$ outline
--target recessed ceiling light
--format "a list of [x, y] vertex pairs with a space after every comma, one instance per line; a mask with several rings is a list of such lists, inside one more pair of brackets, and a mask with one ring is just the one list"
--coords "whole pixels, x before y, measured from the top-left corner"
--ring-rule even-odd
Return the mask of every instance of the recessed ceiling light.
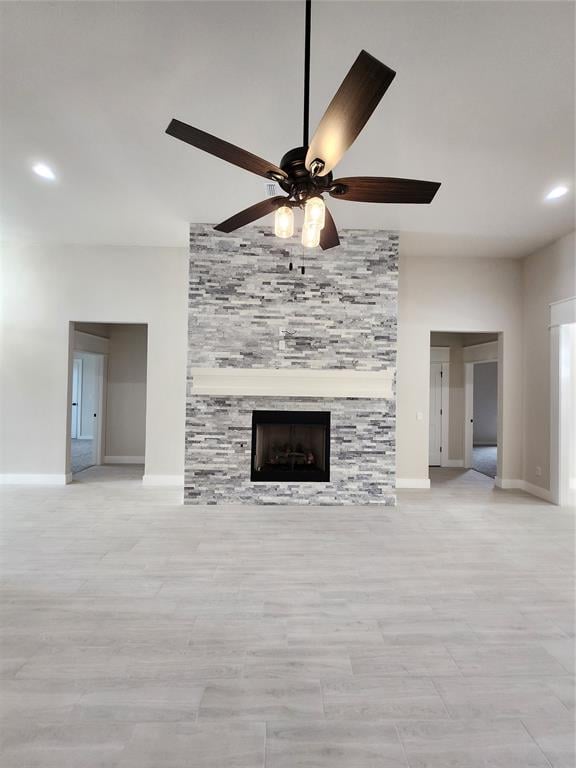
[[548, 200], [553, 200], [562, 197], [567, 194], [569, 188], [563, 185], [558, 185], [549, 191], [545, 198]]
[[46, 164], [41, 162], [35, 164], [32, 169], [34, 173], [43, 178], [52, 181], [56, 179], [55, 172]]

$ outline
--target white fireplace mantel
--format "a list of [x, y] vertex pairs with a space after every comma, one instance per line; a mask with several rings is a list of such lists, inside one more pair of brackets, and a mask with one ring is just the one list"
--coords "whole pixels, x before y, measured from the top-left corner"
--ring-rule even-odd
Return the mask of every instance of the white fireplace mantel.
[[320, 370], [299, 368], [277, 369], [242, 368], [192, 368], [191, 394], [207, 395], [309, 397], [344, 398], [366, 398], [389, 399], [393, 397], [394, 368], [375, 371], [366, 371], [331, 369]]

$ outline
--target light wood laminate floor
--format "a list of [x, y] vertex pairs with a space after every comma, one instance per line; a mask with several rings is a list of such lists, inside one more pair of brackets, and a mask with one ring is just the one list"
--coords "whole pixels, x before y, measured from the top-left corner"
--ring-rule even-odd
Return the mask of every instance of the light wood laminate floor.
[[561, 510], [522, 493], [495, 491], [489, 478], [459, 470], [435, 471], [432, 491], [400, 492], [398, 508], [182, 507], [177, 491], [142, 487], [139, 467], [92, 468], [68, 488], [4, 488], [1, 568], [3, 580], [1, 765], [8, 768], [412, 768], [573, 768], [574, 511]]

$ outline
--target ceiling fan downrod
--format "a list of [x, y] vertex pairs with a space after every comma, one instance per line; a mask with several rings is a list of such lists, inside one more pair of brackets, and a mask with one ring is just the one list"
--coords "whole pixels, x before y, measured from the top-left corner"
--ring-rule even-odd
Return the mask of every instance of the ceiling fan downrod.
[[166, 130], [168, 134], [207, 153], [262, 177], [276, 181], [285, 194], [270, 197], [243, 210], [215, 226], [218, 231], [230, 233], [271, 213], [277, 214], [277, 236], [290, 238], [293, 233], [293, 207], [304, 208], [303, 245], [311, 247], [318, 245], [325, 251], [340, 244], [335, 222], [323, 201], [323, 194], [346, 201], [395, 204], [429, 204], [441, 185], [437, 182], [389, 177], [358, 176], [333, 179], [332, 171], [361, 132], [397, 73], [364, 50], [360, 52], [325, 111], [311, 139], [309, 132], [311, 26], [311, 0], [305, 0], [305, 34], [303, 144], [286, 152], [278, 165], [215, 136], [176, 119], [172, 119]]
[[303, 123], [303, 146], [307, 148], [309, 141], [309, 107], [310, 85], [310, 54], [311, 32], [311, 0], [305, 0], [305, 50], [304, 73], [304, 88]]

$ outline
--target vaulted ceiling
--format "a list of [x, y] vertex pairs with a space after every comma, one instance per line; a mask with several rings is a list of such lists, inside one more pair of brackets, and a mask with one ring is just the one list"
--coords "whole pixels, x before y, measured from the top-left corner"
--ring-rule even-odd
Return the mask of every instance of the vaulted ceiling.
[[[0, 237], [70, 242], [153, 245], [186, 245], [188, 222], [217, 222], [266, 196], [265, 181], [182, 144], [163, 133], [171, 117], [179, 118], [278, 163], [285, 151], [301, 143], [303, 56], [303, 1], [282, 2], [82, 2], [2, 3], [0, 10], [0, 104], [2, 115], [0, 142]], [[442, 186], [432, 206], [389, 206], [329, 201], [339, 227], [401, 229], [403, 247], [411, 253], [468, 256], [522, 256], [575, 228], [573, 194], [552, 203], [543, 201], [547, 190], [559, 183], [574, 184], [574, 3], [566, 2], [320, 2], [313, 3], [312, 40], [311, 130], [362, 47], [398, 72], [396, 78], [369, 123], [338, 168], [336, 175], [376, 174], [442, 181]], [[54, 184], [33, 176], [29, 167], [42, 159], [58, 173]]]

